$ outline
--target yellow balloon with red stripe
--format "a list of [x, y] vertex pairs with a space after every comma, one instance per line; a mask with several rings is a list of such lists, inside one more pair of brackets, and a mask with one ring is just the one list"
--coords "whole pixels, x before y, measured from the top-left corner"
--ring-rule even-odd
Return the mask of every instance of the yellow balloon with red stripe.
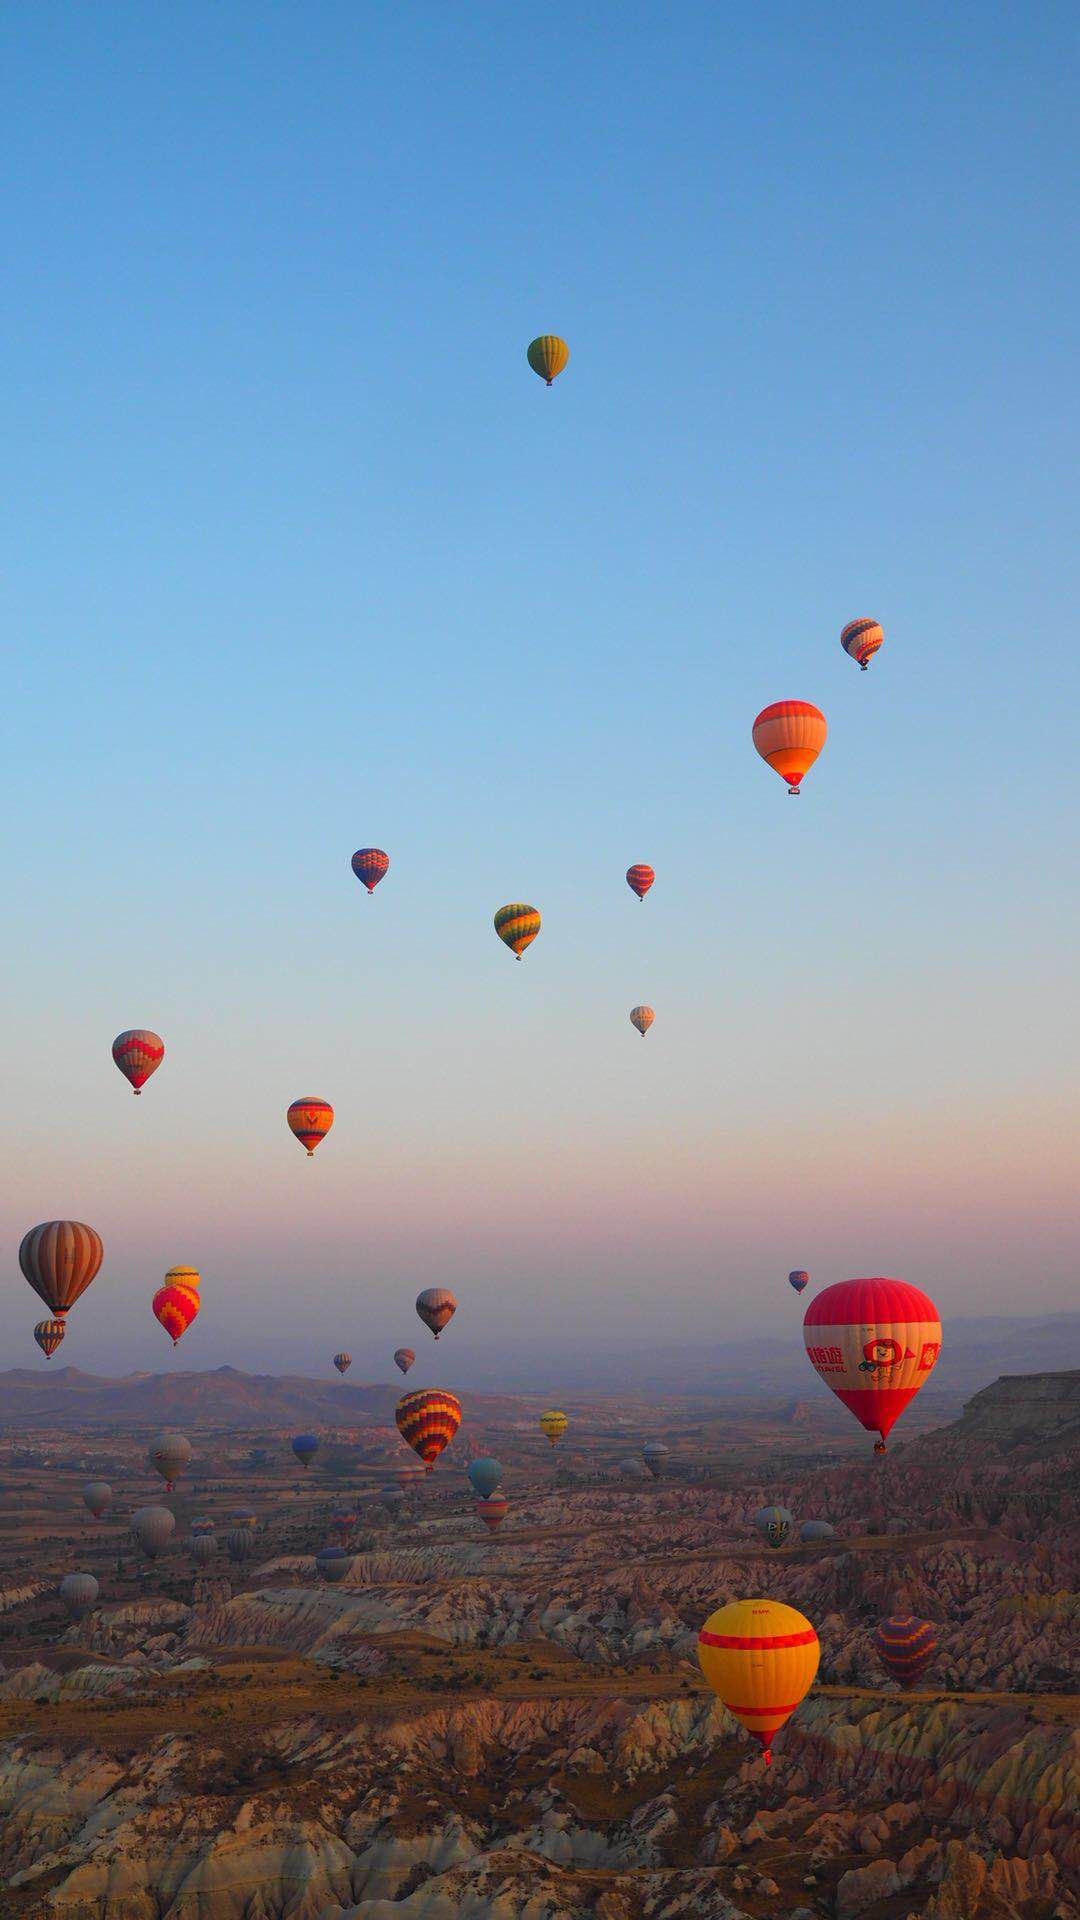
[[330, 1103], [317, 1097], [305, 1097], [292, 1102], [287, 1111], [287, 1123], [292, 1133], [305, 1148], [309, 1157], [313, 1156], [315, 1149], [330, 1130], [334, 1121], [334, 1109]]
[[704, 1677], [727, 1709], [762, 1745], [765, 1764], [771, 1763], [771, 1740], [802, 1701], [816, 1677], [820, 1655], [819, 1639], [812, 1624], [798, 1610], [770, 1598], [733, 1601], [711, 1614], [699, 1632], [698, 1655]]

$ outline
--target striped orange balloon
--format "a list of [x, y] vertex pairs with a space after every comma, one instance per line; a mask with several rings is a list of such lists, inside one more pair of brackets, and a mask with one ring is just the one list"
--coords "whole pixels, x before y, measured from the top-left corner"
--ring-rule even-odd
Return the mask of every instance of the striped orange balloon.
[[166, 1275], [166, 1283], [154, 1293], [151, 1304], [154, 1316], [170, 1336], [175, 1346], [200, 1312], [200, 1295], [194, 1288], [181, 1284], [170, 1283]]
[[932, 1624], [909, 1614], [883, 1619], [874, 1631], [873, 1642], [878, 1655], [889, 1674], [906, 1690], [914, 1686], [934, 1660], [937, 1649], [936, 1636]]
[[524, 951], [537, 936], [541, 925], [541, 914], [533, 907], [521, 902], [508, 904], [498, 910], [494, 917], [494, 927], [499, 937], [515, 954], [519, 961]]
[[651, 888], [655, 880], [655, 872], [651, 865], [644, 863], [638, 863], [631, 866], [627, 871], [626, 876], [627, 884], [642, 902], [645, 895]]
[[477, 1514], [492, 1533], [501, 1525], [507, 1514], [509, 1503], [507, 1497], [499, 1491], [490, 1496], [479, 1500], [476, 1504]]
[[112, 1044], [112, 1057], [117, 1067], [130, 1083], [136, 1095], [140, 1093], [143, 1086], [160, 1065], [164, 1056], [164, 1043], [158, 1034], [149, 1029], [135, 1029], [125, 1031], [118, 1035]]
[[34, 1329], [34, 1339], [48, 1359], [55, 1352], [65, 1337], [66, 1328], [64, 1320], [52, 1318], [38, 1322]]
[[655, 1018], [654, 1010], [646, 1005], [639, 1005], [632, 1008], [629, 1016], [631, 1023], [638, 1031], [643, 1038], [654, 1022]]
[[287, 1111], [287, 1124], [294, 1135], [306, 1149], [308, 1157], [312, 1157], [317, 1146], [330, 1130], [334, 1122], [334, 1109], [327, 1101], [313, 1097], [306, 1097], [292, 1102]]
[[799, 794], [801, 781], [822, 750], [827, 736], [827, 723], [821, 710], [809, 702], [788, 700], [772, 704], [759, 713], [752, 729], [753, 743], [761, 756], [788, 785], [789, 794]]
[[548, 387], [552, 385], [554, 379], [567, 365], [569, 357], [569, 346], [561, 337], [551, 334], [544, 334], [534, 339], [527, 349], [527, 359], [534, 372], [545, 380]]
[[429, 1472], [460, 1426], [462, 1415], [461, 1404], [454, 1394], [442, 1389], [430, 1388], [410, 1392], [399, 1399], [395, 1412], [396, 1423], [403, 1438], [424, 1463]]
[[19, 1264], [25, 1278], [54, 1315], [61, 1320], [95, 1278], [103, 1260], [103, 1243], [96, 1231], [83, 1223], [69, 1220], [43, 1222], [26, 1232], [19, 1249]]
[[389, 857], [383, 850], [376, 848], [362, 848], [353, 853], [351, 860], [351, 868], [371, 896], [375, 887], [388, 872], [390, 863]]
[[842, 647], [858, 664], [862, 670], [866, 672], [870, 660], [883, 643], [884, 635], [880, 623], [872, 618], [866, 617], [846, 623], [840, 637]]
[[813, 1625], [794, 1608], [767, 1598], [732, 1601], [711, 1614], [699, 1632], [698, 1655], [704, 1678], [731, 1714], [761, 1743], [766, 1765], [771, 1762], [771, 1740], [801, 1702], [815, 1678], [821, 1652]]

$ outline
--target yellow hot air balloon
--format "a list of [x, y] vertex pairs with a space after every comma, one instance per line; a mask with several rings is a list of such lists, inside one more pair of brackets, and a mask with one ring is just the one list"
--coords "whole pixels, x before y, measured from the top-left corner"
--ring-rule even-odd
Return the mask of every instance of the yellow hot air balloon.
[[553, 1447], [557, 1444], [568, 1428], [568, 1419], [564, 1412], [550, 1408], [542, 1414], [539, 1422], [541, 1429]]
[[519, 962], [524, 951], [537, 936], [541, 925], [541, 915], [534, 907], [520, 902], [508, 904], [499, 909], [494, 917], [494, 927], [499, 937], [515, 954]]
[[771, 1762], [771, 1738], [788, 1720], [812, 1685], [819, 1664], [820, 1648], [815, 1628], [799, 1611], [774, 1599], [756, 1598], [730, 1602], [711, 1614], [699, 1632], [698, 1656], [705, 1679], [729, 1711], [761, 1743], [766, 1766]]
[[200, 1286], [200, 1274], [197, 1270], [187, 1265], [178, 1264], [170, 1268], [164, 1276], [163, 1285], [176, 1285], [185, 1286], [198, 1294]]
[[550, 387], [557, 376], [566, 367], [569, 357], [569, 347], [562, 338], [553, 334], [545, 334], [533, 339], [527, 350], [527, 359], [534, 372]]
[[643, 1038], [654, 1022], [655, 1016], [654, 1010], [650, 1006], [642, 1004], [631, 1009], [629, 1017], [632, 1024]]

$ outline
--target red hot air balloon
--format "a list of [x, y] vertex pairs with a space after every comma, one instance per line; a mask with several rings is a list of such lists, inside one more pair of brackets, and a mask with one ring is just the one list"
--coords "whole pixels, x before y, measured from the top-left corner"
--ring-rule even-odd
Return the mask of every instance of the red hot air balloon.
[[103, 1247], [101, 1239], [94, 1229], [78, 1221], [62, 1220], [40, 1223], [25, 1234], [19, 1248], [19, 1264], [25, 1278], [57, 1319], [63, 1321], [67, 1313], [94, 1279], [102, 1263]]
[[160, 1065], [164, 1057], [165, 1047], [159, 1035], [148, 1029], [124, 1030], [112, 1043], [112, 1059], [119, 1070], [128, 1080], [137, 1096], [143, 1086]]
[[394, 1354], [394, 1362], [403, 1375], [407, 1374], [414, 1363], [416, 1356], [414, 1350], [403, 1347], [396, 1350]]
[[505, 1494], [497, 1492], [476, 1502], [476, 1513], [491, 1532], [496, 1531], [506, 1517], [509, 1503]]
[[645, 895], [651, 888], [655, 880], [655, 872], [651, 865], [644, 863], [637, 863], [629, 867], [626, 874], [626, 881], [631, 889], [637, 896], [639, 901], [643, 901]]
[[788, 1275], [789, 1284], [797, 1293], [801, 1293], [809, 1283], [809, 1273], [804, 1270], [792, 1270]]
[[930, 1623], [908, 1615], [891, 1617], [880, 1622], [873, 1635], [874, 1646], [880, 1660], [891, 1676], [905, 1689], [911, 1688], [933, 1662], [937, 1649], [936, 1635]]
[[371, 896], [375, 887], [387, 873], [390, 863], [389, 857], [381, 848], [361, 848], [354, 852], [351, 861], [352, 870]]
[[827, 724], [824, 714], [811, 703], [795, 700], [776, 702], [762, 710], [755, 720], [752, 731], [753, 742], [760, 755], [788, 785], [789, 794], [798, 795], [801, 790], [801, 781], [822, 750], [827, 736]]
[[307, 1097], [293, 1101], [287, 1111], [287, 1124], [294, 1135], [305, 1148], [309, 1157], [313, 1156], [315, 1149], [330, 1130], [334, 1121], [334, 1109], [327, 1101], [313, 1097]]
[[804, 1339], [811, 1364], [866, 1429], [879, 1433], [874, 1452], [884, 1452], [887, 1435], [898, 1417], [928, 1377], [940, 1353], [942, 1331], [938, 1311], [931, 1299], [916, 1286], [897, 1279], [873, 1276], [836, 1283], [814, 1297], [804, 1317]]
[[440, 1389], [431, 1388], [411, 1392], [399, 1399], [395, 1413], [396, 1423], [403, 1438], [424, 1463], [430, 1473], [436, 1461], [457, 1432], [462, 1415], [460, 1402], [454, 1394]]
[[200, 1311], [200, 1296], [197, 1290], [191, 1285], [175, 1281], [167, 1273], [164, 1284], [154, 1293], [151, 1304], [154, 1316], [170, 1336], [175, 1346], [194, 1321]]

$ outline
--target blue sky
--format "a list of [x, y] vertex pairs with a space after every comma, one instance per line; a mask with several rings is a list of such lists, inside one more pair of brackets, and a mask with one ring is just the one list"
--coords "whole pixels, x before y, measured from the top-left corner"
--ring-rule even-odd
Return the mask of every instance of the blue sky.
[[[182, 1349], [190, 1364], [312, 1364], [345, 1343], [368, 1378], [411, 1331], [415, 1287], [444, 1280], [462, 1293], [456, 1364], [529, 1340], [676, 1344], [699, 1325], [793, 1330], [775, 1275], [899, 1272], [957, 1313], [1069, 1305], [1075, 1278], [1075, 771], [1071, 760], [1076, 486], [1075, 15], [1070, 7], [796, 7], [193, 5], [179, 11], [107, 4], [9, 8], [0, 24], [8, 91], [4, 425], [8, 966], [4, 1354], [23, 1362], [35, 1306], [13, 1259], [28, 1224], [70, 1214], [100, 1227], [108, 1260], [63, 1349], [76, 1364], [155, 1364], [169, 1354], [145, 1302], [174, 1259], [203, 1267], [206, 1308]], [[758, 708], [793, 695], [828, 713], [830, 743], [795, 803], [749, 745]], [[166, 1036], [167, 1063], [136, 1107], [107, 1059], [113, 1033], [146, 1022]], [[284, 1106], [307, 1091], [335, 1102], [337, 1128], [310, 1165], [284, 1132]], [[514, 897], [539, 905], [545, 929], [519, 969], [494, 939], [491, 913]], [[842, 622], [869, 611], [884, 621], [887, 645], [865, 677], [839, 651]], [[524, 364], [527, 340], [549, 328], [569, 339], [571, 365], [549, 393]], [[369, 902], [346, 864], [360, 843], [387, 847], [392, 873]], [[641, 858], [660, 876], [640, 908], [621, 878]], [[625, 1019], [640, 998], [658, 1011], [644, 1044]]]

